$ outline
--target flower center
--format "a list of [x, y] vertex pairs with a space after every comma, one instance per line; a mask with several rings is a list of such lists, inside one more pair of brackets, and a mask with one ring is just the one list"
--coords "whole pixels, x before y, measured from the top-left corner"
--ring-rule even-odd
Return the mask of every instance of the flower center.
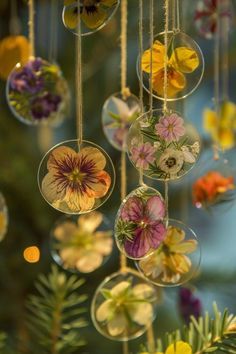
[[148, 223], [144, 220], [142, 220], [139, 225], [142, 229], [145, 229], [148, 225]]
[[168, 130], [170, 133], [173, 132], [174, 128], [174, 125], [173, 124], [169, 124], [167, 130], [168, 128]]
[[69, 173], [68, 172], [67, 176], [70, 182], [79, 183], [77, 184], [81, 185], [86, 175], [86, 173], [81, 173], [79, 169], [77, 168], [75, 169]]
[[174, 157], [170, 157], [165, 161], [167, 162], [165, 162], [167, 167], [170, 168], [171, 168], [176, 165], [176, 159]]

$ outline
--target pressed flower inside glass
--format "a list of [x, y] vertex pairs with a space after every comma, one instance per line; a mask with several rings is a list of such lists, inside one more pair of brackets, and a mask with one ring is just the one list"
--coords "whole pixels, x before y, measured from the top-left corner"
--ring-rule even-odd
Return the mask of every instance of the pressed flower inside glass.
[[135, 95], [131, 94], [124, 97], [120, 92], [109, 97], [106, 101], [103, 107], [102, 115], [102, 119], [103, 129], [106, 137], [112, 146], [117, 149], [121, 151], [126, 150], [127, 146], [126, 143], [128, 131], [132, 123], [136, 120], [139, 115], [140, 111], [140, 101]]
[[[198, 31], [204, 38], [208, 39], [212, 39], [216, 32], [217, 28], [217, 24], [218, 10], [219, 12], [219, 20], [223, 23], [224, 21], [224, 25], [229, 27], [233, 17], [233, 13], [232, 4], [231, 0], [198, 0], [197, 5], [194, 17], [196, 27]], [[219, 11], [217, 8], [217, 2], [219, 5]]]
[[63, 22], [66, 28], [71, 31], [76, 35], [78, 31], [79, 22], [81, 26], [81, 35], [88, 35], [93, 33], [103, 28], [112, 17], [115, 13], [118, 7], [120, 0], [80, 0], [80, 11], [78, 11], [78, 0], [64, 0], [64, 7], [62, 15]]
[[157, 295], [156, 290], [150, 283], [146, 283], [145, 280], [138, 276], [128, 272], [126, 273], [120, 272], [112, 275], [106, 279], [104, 281], [97, 289], [92, 302], [91, 311], [91, 316], [96, 329], [104, 336], [117, 341], [124, 341], [136, 338], [140, 336], [145, 332], [148, 325], [150, 325], [156, 316], [156, 311]]
[[135, 263], [139, 270], [145, 277], [153, 283], [160, 286], [176, 286], [184, 283], [190, 280], [193, 276], [198, 268], [200, 261], [200, 246], [195, 234], [191, 229], [181, 222], [170, 219], [168, 221], [168, 226], [166, 236], [161, 246], [156, 251], [146, 258]]
[[165, 216], [165, 203], [160, 193], [155, 189], [144, 186], [138, 188], [129, 194], [122, 203], [117, 215], [115, 223], [115, 237], [118, 247], [128, 258], [135, 259], [140, 259], [145, 257], [155, 250], [159, 248], [166, 235], [166, 229], [163, 220]]
[[2, 241], [6, 234], [8, 225], [8, 212], [4, 197], [3, 196], [1, 192], [0, 195], [0, 241]]
[[204, 128], [206, 132], [210, 134], [210, 136], [214, 143], [219, 144], [217, 145], [224, 150], [232, 149], [235, 145], [236, 137], [236, 104], [228, 100], [224, 100], [226, 101], [221, 102], [219, 106], [219, 112], [217, 113], [215, 109], [209, 108], [204, 109], [203, 116]]
[[54, 260], [65, 269], [72, 271], [77, 271], [83, 273], [89, 273], [94, 271], [103, 265], [103, 264], [111, 253], [113, 244], [112, 233], [113, 233], [111, 229], [109, 229], [108, 223], [104, 215], [96, 210], [92, 212], [78, 217], [64, 217], [57, 223], [52, 232], [52, 236], [51, 249]]
[[32, 58], [25, 65], [18, 64], [8, 77], [6, 94], [7, 94], [8, 105], [15, 117], [24, 123], [34, 125], [34, 124], [51, 123], [56, 125], [60, 124], [67, 115], [69, 111], [70, 97], [68, 86], [66, 81], [63, 77], [60, 69], [56, 64], [52, 64], [40, 58]]
[[113, 189], [115, 179], [114, 168], [111, 159], [102, 148], [90, 142], [83, 141], [79, 146], [78, 140], [70, 140], [62, 143], [51, 149], [44, 157], [40, 165], [38, 175], [38, 180], [40, 191], [47, 202], [56, 209], [67, 214], [82, 214], [96, 209], [102, 205], [109, 197]]
[[151, 70], [150, 59], [152, 50], [152, 72], [153, 95], [157, 98], [164, 99], [164, 83], [165, 63], [167, 66], [167, 84], [166, 91], [168, 100], [173, 101], [184, 98], [191, 94], [197, 87], [199, 85], [203, 75], [204, 69], [204, 61], [202, 53], [196, 42], [189, 36], [182, 32], [168, 32], [168, 44], [167, 57], [165, 61], [165, 55], [164, 34], [162, 33], [155, 38], [152, 49], [148, 48], [143, 54], [141, 58], [142, 73], [138, 75], [143, 75], [144, 88], [149, 92], [149, 77]]
[[148, 112], [143, 115], [134, 122], [131, 127], [127, 138], [128, 150], [128, 155], [132, 163], [138, 170], [142, 170], [145, 176], [158, 180], [172, 180], [180, 178], [188, 172], [194, 165], [198, 158], [200, 151], [200, 139], [198, 133], [192, 125], [186, 123], [179, 113], [171, 111], [165, 113], [161, 110], [153, 110], [152, 115]]

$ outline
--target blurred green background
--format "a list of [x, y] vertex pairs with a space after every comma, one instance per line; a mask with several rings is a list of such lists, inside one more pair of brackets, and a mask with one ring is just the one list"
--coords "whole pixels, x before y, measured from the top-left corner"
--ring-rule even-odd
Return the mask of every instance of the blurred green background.
[[[54, 210], [41, 198], [37, 183], [37, 170], [44, 151], [39, 139], [40, 129], [26, 126], [13, 117], [8, 108], [5, 96], [5, 82], [0, 81], [0, 189], [6, 199], [9, 210], [10, 222], [7, 235], [0, 245], [0, 330], [19, 336], [24, 334], [23, 319], [25, 315], [25, 300], [28, 294], [35, 291], [33, 284], [40, 272], [48, 273], [52, 261], [49, 245], [50, 231], [60, 214]], [[212, 214], [196, 209], [192, 206], [190, 186], [193, 176], [202, 169], [201, 159], [189, 175], [177, 183], [170, 183], [170, 215], [188, 224], [198, 235], [202, 248], [202, 261], [199, 275], [193, 282], [205, 310], [211, 310], [212, 301], [216, 300], [220, 308], [227, 307], [236, 314], [236, 230], [236, 205], [232, 205], [227, 211], [217, 210]], [[101, 124], [101, 112], [103, 104], [110, 95], [120, 90], [120, 35], [120, 10], [103, 30], [83, 39], [84, 122], [86, 139], [101, 145], [111, 156], [117, 172], [117, 182], [112, 196], [102, 209], [112, 224], [120, 202], [119, 172], [120, 162], [120, 154], [109, 145], [104, 136]], [[182, 28], [197, 41], [202, 49], [206, 62], [206, 70], [202, 83], [196, 91], [182, 103], [178, 103], [176, 108], [185, 111], [185, 116], [198, 128], [206, 147], [210, 145], [202, 127], [202, 111], [205, 106], [209, 106], [213, 93], [213, 42], [199, 38], [194, 26], [193, 13], [197, 0], [180, 0]], [[71, 114], [61, 127], [54, 129], [50, 146], [62, 141], [75, 138], [75, 103], [74, 99], [75, 63], [75, 36], [64, 28], [61, 18], [63, 0], [58, 3], [58, 15], [55, 29], [58, 39], [58, 54], [55, 59], [59, 63], [71, 89], [72, 97]], [[87, 318], [91, 324], [80, 332], [89, 343], [77, 353], [99, 353], [108, 354], [121, 352], [121, 344], [107, 340], [97, 333], [91, 323], [89, 312], [90, 301], [96, 288], [106, 276], [117, 270], [119, 263], [118, 253], [115, 247], [110, 259], [102, 268], [86, 277], [86, 283], [81, 290], [89, 295]], [[138, 95], [139, 87], [136, 71], [136, 60], [138, 53], [138, 0], [129, 0], [128, 51], [128, 84], [134, 94]], [[181, 323], [176, 301], [178, 289], [164, 289], [163, 303], [159, 305], [157, 318], [154, 325], [155, 333], [159, 335], [178, 327]], [[36, 0], [36, 54], [47, 59], [49, 54], [50, 38], [55, 34], [50, 32], [50, 8], [51, 4], [49, 0]], [[231, 100], [236, 102], [236, 40], [234, 19], [230, 36], [230, 86]], [[10, 1], [0, 0], [1, 23], [0, 28], [1, 39], [9, 33]], [[23, 257], [24, 248], [32, 245], [39, 246], [41, 253], [40, 263], [34, 264], [26, 263]], [[27, 2], [17, 0], [17, 6], [23, 34], [27, 35]], [[155, 34], [163, 29], [162, 1], [155, 0]], [[128, 190], [130, 191], [138, 185], [137, 173], [128, 161]], [[148, 40], [148, 22], [147, 13], [148, 1], [144, 0], [145, 11], [144, 32], [144, 41]], [[145, 336], [130, 343], [131, 351], [135, 351], [141, 343], [145, 342]], [[229, 155], [230, 165], [235, 172], [236, 152], [232, 150]], [[163, 192], [162, 184], [147, 180], [146, 182]]]

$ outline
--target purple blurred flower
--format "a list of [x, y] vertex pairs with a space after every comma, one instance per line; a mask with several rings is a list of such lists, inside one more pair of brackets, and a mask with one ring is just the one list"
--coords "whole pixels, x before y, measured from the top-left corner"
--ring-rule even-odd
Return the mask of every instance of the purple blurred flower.
[[22, 93], [36, 94], [42, 90], [44, 86], [44, 79], [39, 75], [37, 73], [40, 69], [42, 64], [42, 60], [38, 58], [28, 62], [20, 71], [15, 71], [11, 74], [10, 79], [10, 88], [15, 91]]
[[121, 219], [124, 221], [133, 223], [136, 226], [133, 232], [133, 236], [132, 240], [126, 239], [124, 242], [124, 247], [128, 255], [134, 258], [140, 258], [144, 256], [148, 253], [150, 249], [157, 249], [163, 240], [166, 234], [166, 229], [162, 221], [164, 217], [165, 213], [165, 208], [164, 204], [162, 200], [159, 196], [152, 196], [146, 201], [139, 197], [135, 196], [134, 197], [130, 197], [124, 205], [121, 212]]
[[46, 93], [41, 97], [37, 97], [33, 99], [31, 106], [31, 112], [34, 118], [36, 119], [40, 119], [49, 117], [52, 112], [56, 112], [60, 103], [61, 103], [61, 97], [58, 95], [54, 95], [50, 93]]
[[180, 289], [179, 294], [179, 310], [181, 315], [183, 319], [186, 323], [189, 323], [191, 315], [197, 318], [201, 315], [202, 311], [202, 307], [200, 299], [197, 298], [189, 288], [184, 288], [184, 287]]

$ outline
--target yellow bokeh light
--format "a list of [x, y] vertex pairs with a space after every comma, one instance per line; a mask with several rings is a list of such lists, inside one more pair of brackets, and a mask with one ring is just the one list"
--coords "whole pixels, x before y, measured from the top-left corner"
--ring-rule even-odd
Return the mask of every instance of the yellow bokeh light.
[[31, 246], [29, 247], [28, 247], [24, 250], [23, 255], [24, 259], [29, 263], [37, 263], [40, 259], [40, 251], [38, 247], [36, 246]]

